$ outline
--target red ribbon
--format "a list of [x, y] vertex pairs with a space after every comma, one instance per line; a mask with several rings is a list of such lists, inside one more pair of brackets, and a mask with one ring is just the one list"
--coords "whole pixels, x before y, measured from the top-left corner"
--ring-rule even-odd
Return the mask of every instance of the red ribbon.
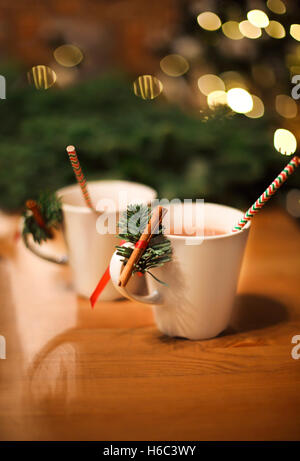
[[[108, 266], [103, 275], [99, 281], [95, 289], [90, 298], [91, 307], [94, 308], [94, 306], [110, 279], [110, 275], [109, 266]], [[138, 240], [135, 245], [136, 248], [140, 248], [144, 249], [147, 247], [148, 243], [145, 241]], [[137, 272], [138, 276], [140, 277], [143, 275], [141, 272]], [[124, 245], [122, 244], [125, 243], [125, 240], [121, 240], [120, 245]]]
[[109, 265], [98, 283], [95, 289], [90, 298], [91, 307], [94, 308], [94, 306], [98, 299], [101, 293], [107, 284], [110, 279]]
[[138, 240], [135, 245], [136, 248], [145, 249], [146, 249], [148, 245], [147, 241], [139, 240]]

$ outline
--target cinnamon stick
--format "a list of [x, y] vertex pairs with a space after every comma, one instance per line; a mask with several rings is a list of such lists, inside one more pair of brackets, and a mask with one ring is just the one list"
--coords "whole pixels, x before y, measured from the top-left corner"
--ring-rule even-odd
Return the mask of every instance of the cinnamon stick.
[[49, 235], [49, 237], [53, 238], [53, 234], [51, 230], [47, 227], [43, 217], [40, 211], [40, 209], [36, 201], [31, 199], [26, 201], [26, 207], [31, 211], [34, 218], [39, 227], [43, 228]]
[[144, 231], [131, 254], [120, 276], [118, 286], [125, 287], [129, 280], [134, 268], [134, 265], [138, 262], [148, 245], [152, 237], [157, 231], [161, 223], [164, 216], [167, 212], [167, 209], [160, 206], [155, 208], [149, 221]]

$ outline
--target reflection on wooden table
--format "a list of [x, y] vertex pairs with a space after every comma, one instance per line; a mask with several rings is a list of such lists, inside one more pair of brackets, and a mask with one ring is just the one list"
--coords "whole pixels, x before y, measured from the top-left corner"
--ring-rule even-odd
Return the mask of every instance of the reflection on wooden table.
[[189, 341], [164, 337], [155, 328], [150, 307], [125, 301], [97, 304], [93, 312], [87, 300], [77, 298], [72, 289], [69, 270], [40, 260], [26, 250], [21, 242], [14, 239], [19, 219], [0, 215], [0, 334], [6, 337], [8, 358], [0, 361], [0, 440], [135, 440], [300, 439], [300, 360], [292, 360], [291, 353], [293, 336], [300, 333], [300, 233], [297, 223], [282, 210], [267, 207], [254, 221], [242, 270], [233, 325], [219, 337], [206, 341]]

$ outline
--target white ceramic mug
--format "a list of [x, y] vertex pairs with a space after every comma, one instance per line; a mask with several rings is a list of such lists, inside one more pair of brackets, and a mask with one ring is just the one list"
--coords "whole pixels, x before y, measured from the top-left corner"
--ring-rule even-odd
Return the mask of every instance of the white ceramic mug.
[[[63, 232], [68, 251], [68, 256], [56, 257], [47, 255], [40, 249], [38, 245], [34, 244], [25, 236], [25, 242], [27, 247], [38, 256], [49, 261], [61, 264], [69, 263], [72, 271], [74, 287], [77, 293], [84, 297], [90, 297], [98, 282], [108, 266], [116, 245], [121, 241], [113, 234], [98, 234], [96, 224], [101, 212], [95, 213], [85, 205], [79, 185], [75, 184], [58, 190], [56, 195], [62, 199], [63, 225]], [[126, 211], [127, 203], [147, 203], [153, 201], [157, 195], [155, 190], [145, 185], [133, 182], [114, 180], [89, 181], [88, 186], [92, 201], [96, 206], [100, 199], [111, 200], [115, 205], [116, 212], [105, 213], [117, 222], [121, 211]], [[109, 301], [120, 298], [119, 294], [109, 281], [98, 300]], [[123, 202], [120, 209], [119, 201], [120, 193], [123, 197]]]
[[[154, 305], [154, 314], [156, 323], [160, 331], [169, 336], [182, 337], [195, 340], [211, 338], [216, 336], [228, 327], [232, 313], [241, 263], [249, 231], [250, 223], [245, 226], [243, 230], [233, 233], [232, 228], [244, 214], [240, 211], [233, 208], [216, 204], [206, 203], [201, 207], [197, 208], [198, 204], [193, 204], [195, 214], [204, 212], [204, 226], [207, 228], [223, 230], [226, 234], [204, 237], [201, 244], [193, 244], [198, 237], [188, 236], [167, 235], [171, 242], [173, 253], [172, 261], [150, 271], [169, 286], [164, 286], [159, 283], [148, 274], [146, 276], [149, 294], [142, 296], [133, 293], [130, 286], [122, 288], [117, 285], [123, 264], [120, 256], [115, 251], [110, 264], [110, 272], [112, 281], [118, 291], [124, 296], [132, 300]], [[177, 207], [184, 207], [185, 203], [168, 207], [169, 211], [164, 219], [171, 220], [171, 225], [174, 217], [183, 212]]]

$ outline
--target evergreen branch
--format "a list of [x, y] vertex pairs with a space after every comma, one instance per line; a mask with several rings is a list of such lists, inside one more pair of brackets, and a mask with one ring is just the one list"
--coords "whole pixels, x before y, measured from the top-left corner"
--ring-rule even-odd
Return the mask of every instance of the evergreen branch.
[[35, 242], [40, 243], [49, 239], [50, 235], [47, 229], [55, 228], [58, 229], [62, 221], [62, 214], [61, 201], [54, 193], [46, 192], [42, 192], [36, 201], [38, 205], [46, 226], [46, 229], [40, 227], [34, 218], [31, 212], [27, 209], [23, 212], [24, 219], [23, 232], [22, 230], [23, 235], [27, 234], [31, 234]]
[[165, 286], [168, 287], [168, 284], [162, 281], [155, 276], [148, 270], [147, 269], [147, 273], [153, 277], [156, 281]]
[[[163, 234], [163, 226], [159, 227], [158, 234], [153, 236], [150, 241], [148, 246], [138, 262], [135, 265], [133, 269], [133, 273], [138, 272], [147, 273], [149, 268], [160, 267], [167, 262], [170, 262], [172, 258], [172, 252], [171, 243]], [[119, 221], [119, 233], [118, 237], [123, 240], [130, 242], [134, 244], [138, 241], [150, 219], [151, 208], [146, 205], [135, 204], [128, 206], [127, 211], [122, 214]], [[127, 247], [116, 245], [117, 254], [123, 258], [122, 260], [125, 264], [127, 262], [133, 250]], [[153, 274], [149, 274], [155, 278]]]

